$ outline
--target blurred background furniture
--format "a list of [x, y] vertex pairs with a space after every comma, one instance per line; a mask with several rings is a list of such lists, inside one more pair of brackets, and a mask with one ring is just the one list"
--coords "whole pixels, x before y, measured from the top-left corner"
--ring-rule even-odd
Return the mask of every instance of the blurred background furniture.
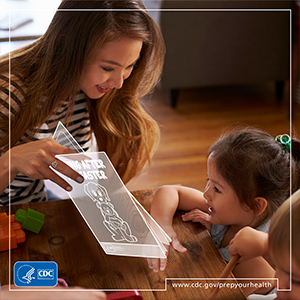
[[[172, 106], [176, 107], [179, 91], [185, 88], [195, 88], [213, 86], [251, 84], [273, 81], [275, 88], [274, 98], [281, 99], [285, 88], [290, 78], [290, 50], [291, 29], [298, 20], [300, 15], [294, 16], [295, 7], [299, 8], [298, 1], [218, 1], [214, 0], [202, 1], [143, 0], [147, 8], [155, 8], [150, 13], [161, 27], [167, 48], [166, 59], [160, 86], [169, 91]], [[61, 0], [44, 1], [36, 0], [0, 0], [0, 25], [5, 27], [5, 20], [10, 12], [11, 23], [17, 23], [27, 19], [32, 21], [14, 30], [0, 30], [0, 55], [8, 52], [32, 42], [45, 32]], [[299, 63], [295, 63], [293, 73], [293, 99], [299, 95]], [[293, 56], [299, 56], [299, 40], [297, 34], [293, 36]], [[293, 58], [293, 62], [300, 61]], [[293, 9], [293, 13], [289, 10]]]
[[291, 11], [295, 1], [162, 1], [145, 1], [146, 7], [164, 9], [159, 12], [150, 12], [156, 19], [161, 28], [166, 44], [166, 59], [161, 80], [161, 87], [169, 91], [171, 99], [171, 105], [175, 107], [180, 89], [226, 85], [254, 84], [273, 80], [276, 92], [273, 97], [281, 100], [285, 84], [290, 78]]
[[45, 33], [61, 1], [61, 0], [42, 1], [38, 0], [0, 0], [0, 55], [4, 54], [24, 46], [33, 42]]

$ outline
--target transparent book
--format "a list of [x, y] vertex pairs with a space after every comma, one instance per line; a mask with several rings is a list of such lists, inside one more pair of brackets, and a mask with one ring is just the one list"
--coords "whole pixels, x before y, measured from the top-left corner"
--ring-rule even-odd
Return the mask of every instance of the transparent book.
[[84, 182], [80, 184], [74, 181], [53, 169], [73, 187], [72, 191], [68, 193], [76, 207], [106, 254], [114, 255], [143, 257], [166, 258], [166, 249], [164, 245], [172, 242], [169, 237], [144, 208], [127, 189], [119, 176], [105, 152], [85, 152], [60, 121], [53, 136], [53, 138], [62, 145], [78, 152], [78, 153], [63, 155], [57, 155], [56, 158], [64, 162], [84, 177]]

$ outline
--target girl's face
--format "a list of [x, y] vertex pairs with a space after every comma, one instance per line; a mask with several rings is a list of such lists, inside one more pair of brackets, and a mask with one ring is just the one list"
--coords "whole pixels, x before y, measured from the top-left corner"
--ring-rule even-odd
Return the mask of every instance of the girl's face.
[[242, 207], [236, 194], [232, 188], [219, 173], [216, 168], [215, 163], [215, 158], [211, 155], [210, 155], [207, 162], [208, 177], [208, 181], [203, 195], [209, 208], [208, 207], [208, 211], [211, 217], [211, 223], [215, 225], [229, 225], [236, 226], [237, 228], [246, 226], [251, 224], [254, 220], [254, 215], [250, 210], [246, 211]]
[[[279, 290], [277, 291], [277, 295], [278, 299], [283, 300], [295, 300], [300, 299], [300, 269], [292, 259], [292, 279], [290, 287], [290, 270], [289, 266], [290, 266], [289, 252], [287, 251], [286, 253], [282, 253], [278, 258], [274, 260], [275, 268], [276, 271], [275, 278], [278, 278], [278, 286]], [[279, 291], [284, 289], [289, 290], [291, 287], [291, 291]], [[300, 253], [295, 253], [296, 256]]]
[[80, 88], [90, 99], [99, 99], [106, 93], [113, 88], [119, 89], [123, 86], [123, 82], [129, 77], [135, 65], [139, 58], [143, 43], [143, 41], [125, 37], [121, 37], [118, 39], [107, 43], [99, 50], [94, 59], [85, 65], [80, 79]]

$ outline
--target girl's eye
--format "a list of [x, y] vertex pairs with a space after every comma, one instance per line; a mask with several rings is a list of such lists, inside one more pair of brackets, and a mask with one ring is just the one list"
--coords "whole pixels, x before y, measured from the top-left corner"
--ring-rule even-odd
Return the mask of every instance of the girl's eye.
[[214, 187], [214, 188], [217, 193], [221, 193], [221, 191], [216, 187]]
[[[221, 191], [216, 187], [211, 187], [216, 191], [214, 192], [221, 193]], [[207, 186], [210, 186], [210, 180], [208, 177], [206, 180], [207, 182]]]

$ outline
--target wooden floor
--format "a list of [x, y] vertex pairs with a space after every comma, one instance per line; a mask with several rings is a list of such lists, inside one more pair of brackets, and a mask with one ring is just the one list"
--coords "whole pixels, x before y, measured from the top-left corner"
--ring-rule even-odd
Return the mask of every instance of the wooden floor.
[[[250, 125], [264, 130], [274, 136], [285, 133], [290, 134], [290, 129], [300, 139], [300, 112], [298, 103], [291, 104], [289, 92], [289, 84], [287, 84], [284, 99], [280, 101], [275, 100], [274, 83], [265, 83], [267, 84], [235, 87], [213, 87], [180, 91], [177, 108], [171, 108], [166, 91], [157, 89], [150, 98], [143, 99], [143, 103], [148, 111], [158, 123], [161, 129], [161, 139], [160, 144], [153, 158], [151, 168], [146, 168], [126, 185], [131, 191], [144, 188], [157, 187], [166, 184], [181, 184], [203, 190], [206, 183], [206, 162], [210, 145], [216, 141], [220, 135], [228, 129], [237, 126]], [[290, 116], [290, 111], [293, 111], [293, 117]]]

